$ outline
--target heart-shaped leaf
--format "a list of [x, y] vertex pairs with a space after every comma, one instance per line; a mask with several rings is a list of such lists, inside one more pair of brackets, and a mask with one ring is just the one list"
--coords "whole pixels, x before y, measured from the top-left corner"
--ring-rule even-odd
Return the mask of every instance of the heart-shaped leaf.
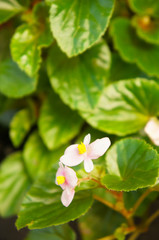
[[53, 35], [56, 39], [60, 47], [69, 57], [77, 55], [82, 52], [89, 48], [103, 35], [107, 28], [109, 23], [110, 17], [111, 17], [114, 4], [114, 0], [86, 0], [82, 1], [70, 0], [61, 1], [57, 0], [48, 1], [51, 6], [50, 13], [51, 30], [52, 28]]
[[71, 59], [67, 58], [65, 54], [63, 54], [55, 45], [51, 50], [49, 56], [47, 65], [48, 73], [50, 80], [51, 84], [55, 91], [59, 94], [63, 101], [67, 104], [73, 109], [84, 109], [88, 110], [94, 108], [104, 87], [106, 81], [111, 58], [109, 49], [108, 48], [104, 41], [100, 41], [99, 43], [89, 50], [83, 54]]
[[159, 101], [159, 86], [156, 82], [144, 79], [137, 78], [139, 79], [126, 80], [120, 81], [112, 84], [106, 87], [95, 110], [89, 112], [85, 111], [81, 112], [82, 116], [93, 126], [97, 128], [106, 132], [114, 134], [123, 136], [132, 133], [136, 132], [144, 127], [150, 118], [159, 114], [159, 105], [157, 104]]
[[106, 166], [108, 173], [103, 177], [102, 182], [107, 188], [112, 190], [119, 191], [131, 191], [150, 186], [154, 185], [156, 181], [158, 176], [159, 164], [159, 156], [157, 152], [153, 149], [152, 149], [151, 145], [145, 143], [145, 141], [137, 139], [125, 139], [115, 143], [108, 151], [106, 155]]

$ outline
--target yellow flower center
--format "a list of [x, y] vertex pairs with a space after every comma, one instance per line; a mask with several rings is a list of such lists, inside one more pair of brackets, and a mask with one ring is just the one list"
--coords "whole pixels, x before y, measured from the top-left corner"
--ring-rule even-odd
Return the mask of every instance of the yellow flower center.
[[84, 143], [82, 141], [81, 144], [78, 145], [79, 154], [84, 154], [86, 151], [86, 147]]
[[59, 185], [63, 184], [65, 181], [65, 177], [63, 176], [58, 176], [56, 179], [56, 180], [58, 184]]

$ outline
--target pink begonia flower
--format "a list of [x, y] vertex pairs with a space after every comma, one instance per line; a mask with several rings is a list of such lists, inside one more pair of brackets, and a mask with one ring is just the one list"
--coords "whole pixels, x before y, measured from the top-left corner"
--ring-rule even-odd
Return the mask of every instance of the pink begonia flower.
[[144, 130], [151, 140], [155, 145], [159, 146], [159, 120], [158, 122], [157, 118], [153, 118], [149, 120], [144, 129]]
[[111, 143], [109, 138], [107, 137], [101, 138], [103, 139], [98, 139], [93, 142], [90, 144], [89, 145], [91, 137], [89, 133], [88, 135], [86, 135], [83, 142], [80, 143], [82, 144], [74, 144], [70, 146], [65, 150], [64, 154], [60, 159], [60, 161], [64, 164], [68, 166], [75, 166], [79, 164], [83, 161], [84, 161], [84, 167], [86, 172], [90, 172], [92, 171], [94, 167], [93, 164], [92, 159], [96, 159], [103, 155], [109, 147]]
[[72, 201], [75, 193], [75, 190], [74, 189], [77, 184], [78, 179], [76, 175], [76, 172], [72, 169], [66, 166], [65, 167], [61, 164], [63, 163], [59, 163], [60, 166], [57, 171], [56, 175], [56, 179], [55, 183], [58, 185], [64, 190], [62, 194], [61, 199], [62, 204], [67, 208]]

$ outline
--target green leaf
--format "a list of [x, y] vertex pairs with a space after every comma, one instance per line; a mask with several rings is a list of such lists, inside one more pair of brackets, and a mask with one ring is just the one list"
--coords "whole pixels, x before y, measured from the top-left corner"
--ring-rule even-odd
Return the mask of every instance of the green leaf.
[[109, 189], [117, 191], [131, 191], [150, 186], [154, 185], [158, 176], [159, 162], [159, 156], [156, 151], [152, 149], [151, 145], [145, 143], [145, 141], [137, 139], [125, 139], [115, 143], [108, 151], [106, 155], [106, 167], [108, 172], [102, 180], [102, 183]]
[[37, 181], [32, 187], [24, 200], [18, 219], [16, 223], [18, 229], [28, 226], [29, 229], [38, 229], [48, 227], [52, 225], [57, 225], [65, 223], [74, 220], [87, 212], [90, 207], [92, 203], [92, 197], [88, 191], [82, 191], [75, 193], [75, 196], [72, 202], [68, 207], [64, 207], [60, 201], [62, 190], [60, 187], [55, 184], [55, 171], [53, 170], [52, 172], [48, 173], [42, 178]]
[[23, 162], [22, 156], [20, 152], [18, 152], [11, 155], [4, 160], [0, 166], [0, 196], [1, 194], [0, 201], [0, 215], [4, 217], [13, 216], [11, 215], [17, 214], [18, 211], [23, 198], [30, 185], [30, 181], [24, 167]]
[[36, 88], [37, 81], [35, 78], [31, 78], [18, 68], [17, 64], [15, 63], [11, 60], [6, 60], [0, 63], [0, 92], [9, 97], [16, 98], [20, 98], [33, 92]]
[[2, 23], [6, 21], [15, 15], [23, 11], [25, 11], [25, 6], [23, 5], [24, 1], [18, 0], [20, 1], [16, 0], [0, 0], [0, 23]]
[[110, 18], [111, 17], [114, 4], [114, 0], [85, 0], [81, 1], [71, 0], [62, 1], [56, 0], [52, 0], [52, 3], [50, 11], [50, 16], [51, 28], [53, 35], [56, 39], [61, 49], [70, 57], [77, 55], [83, 52], [94, 44], [99, 40], [106, 30], [108, 26]]
[[149, 16], [145, 16], [143, 17], [139, 16], [135, 16], [134, 18], [133, 16], [132, 23], [133, 27], [135, 27], [137, 35], [142, 39], [149, 43], [156, 44], [158, 44], [159, 46], [159, 24], [158, 20], [151, 20]]
[[26, 239], [25, 240], [57, 240], [75, 240], [76, 238], [76, 236], [72, 229], [66, 224], [65, 224], [61, 226], [52, 227], [39, 230], [34, 230], [30, 231]]
[[53, 47], [50, 53], [47, 66], [48, 70], [48, 74], [50, 78], [51, 85], [60, 96], [65, 103], [69, 105], [73, 109], [84, 109], [88, 110], [94, 108], [104, 87], [107, 77], [108, 70], [110, 65], [110, 52], [107, 46], [104, 41], [100, 41], [99, 43], [89, 50], [83, 54], [71, 59], [67, 58], [56, 46]]
[[119, 80], [130, 79], [140, 77], [148, 77], [135, 65], [137, 64], [131, 64], [127, 62], [123, 61], [117, 53], [113, 53], [112, 55], [112, 59], [111, 66], [109, 72], [109, 76], [108, 78], [110, 82], [118, 81]]
[[79, 115], [78, 116], [77, 112], [73, 111], [66, 106], [62, 103], [58, 96], [53, 93], [49, 95], [49, 96], [44, 103], [42, 107], [39, 119], [39, 126], [40, 134], [44, 142], [49, 149], [55, 149], [62, 145], [66, 143], [74, 137], [76, 136], [80, 129], [82, 125], [83, 121]]
[[39, 132], [34, 132], [29, 138], [26, 143], [24, 147], [23, 157], [24, 157], [25, 164], [31, 177], [35, 180], [38, 176], [44, 174], [47, 170], [51, 169], [51, 168], [53, 164], [58, 162], [60, 157], [62, 156], [64, 151], [66, 147], [66, 145], [63, 146], [53, 151], [49, 151], [45, 145], [44, 144], [38, 133]]
[[[52, 43], [53, 39], [51, 32], [50, 33], [49, 23], [45, 17], [47, 17], [47, 9], [43, 2], [35, 6], [33, 13], [35, 15], [33, 23], [28, 24], [24, 24], [17, 28], [11, 42], [11, 51], [13, 59], [17, 62], [20, 68], [25, 71], [28, 75], [32, 77], [36, 75], [36, 74], [39, 69], [41, 61], [41, 50], [43, 47], [47, 47]], [[41, 11], [41, 17], [40, 15], [39, 17], [40, 13]]]
[[35, 117], [32, 112], [28, 109], [23, 109], [15, 114], [11, 122], [10, 127], [10, 137], [14, 146], [16, 147], [20, 146], [27, 134], [29, 132], [35, 121]]
[[155, 104], [159, 102], [159, 86], [156, 82], [138, 78], [139, 79], [126, 80], [120, 81], [112, 84], [107, 87], [104, 92], [95, 110], [91, 112], [81, 112], [82, 116], [93, 126], [105, 132], [111, 133], [122, 136], [132, 133], [136, 132], [143, 128], [149, 119], [153, 116], [157, 116], [159, 113], [159, 104]]
[[149, 75], [159, 77], [159, 70], [158, 66], [159, 58], [159, 46], [155, 45], [149, 44], [140, 39], [139, 39], [132, 26], [130, 20], [129, 20], [125, 18], [117, 18], [112, 22], [111, 29], [111, 35], [112, 35], [115, 47], [119, 52], [122, 58], [126, 61], [132, 63], [136, 63], [140, 69], [141, 69]]
[[[103, 240], [106, 235], [109, 235], [120, 225], [125, 221], [124, 217], [118, 213], [107, 207], [105, 205], [95, 201], [91, 209], [83, 216], [79, 219], [79, 224], [83, 239], [84, 240], [93, 240], [103, 238]], [[97, 189], [100, 190], [102, 189]]]
[[159, 2], [155, 0], [147, 0], [149, 1], [141, 0], [129, 0], [130, 7], [131, 7], [133, 11], [142, 15], [148, 15], [153, 16], [158, 18], [159, 16]]
[[6, 58], [10, 57], [10, 53], [9, 48], [10, 40], [14, 32], [14, 30], [13, 26], [9, 26], [6, 24], [7, 26], [1, 28], [0, 31], [0, 54], [1, 52], [0, 57], [0, 63], [3, 60], [8, 59]]

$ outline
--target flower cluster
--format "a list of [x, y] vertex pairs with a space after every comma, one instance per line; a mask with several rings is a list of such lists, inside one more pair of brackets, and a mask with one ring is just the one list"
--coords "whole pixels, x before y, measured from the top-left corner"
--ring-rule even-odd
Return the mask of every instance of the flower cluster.
[[62, 186], [60, 187], [64, 190], [61, 197], [62, 204], [67, 207], [72, 202], [75, 192], [75, 188], [77, 184], [78, 180], [76, 174], [76, 172], [72, 169], [70, 167], [76, 166], [84, 161], [84, 168], [86, 172], [91, 172], [94, 168], [92, 160], [96, 159], [103, 155], [107, 150], [109, 147], [111, 143], [109, 138], [107, 137], [100, 139], [95, 140], [95, 141], [90, 144], [91, 137], [89, 133], [88, 135], [85, 136], [84, 141], [79, 144], [75, 144], [71, 145], [65, 150], [64, 154], [60, 159], [59, 168], [56, 174], [56, 184]]

